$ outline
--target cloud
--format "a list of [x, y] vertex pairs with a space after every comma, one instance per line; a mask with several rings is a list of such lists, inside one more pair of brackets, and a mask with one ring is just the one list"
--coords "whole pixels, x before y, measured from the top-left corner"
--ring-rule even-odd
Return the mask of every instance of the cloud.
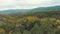
[[44, 7], [56, 5], [60, 5], [59, 2], [60, 4], [60, 0], [0, 0], [0, 10], [4, 10], [13, 9], [27, 9], [39, 7]]
[[19, 3], [28, 4], [37, 4], [46, 2], [51, 1], [53, 0], [18, 0], [20, 1], [15, 0]]

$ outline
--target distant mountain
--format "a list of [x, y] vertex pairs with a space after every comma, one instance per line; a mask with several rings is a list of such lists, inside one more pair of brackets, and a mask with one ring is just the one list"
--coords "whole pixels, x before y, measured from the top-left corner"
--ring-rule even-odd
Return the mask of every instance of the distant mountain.
[[21, 13], [21, 12], [25, 13], [23, 12], [32, 12], [43, 11], [52, 10], [56, 10], [54, 11], [59, 10], [60, 10], [60, 6], [54, 6], [50, 7], [41, 7], [33, 9], [13, 9], [15, 10], [11, 9], [13, 10], [8, 10], [0, 11], [0, 14], [7, 14], [19, 12]]
[[51, 7], [41, 7], [33, 9], [32, 8], [32, 12], [41, 11], [53, 10], [56, 10], [54, 11], [60, 10], [60, 6], [53, 6]]
[[0, 14], [7, 14], [19, 12], [27, 12], [31, 10], [29, 9], [15, 9], [13, 10], [8, 10], [0, 11]]

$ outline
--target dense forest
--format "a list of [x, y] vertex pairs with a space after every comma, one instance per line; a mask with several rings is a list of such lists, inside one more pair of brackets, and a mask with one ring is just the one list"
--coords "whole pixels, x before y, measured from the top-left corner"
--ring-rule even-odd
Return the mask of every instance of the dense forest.
[[0, 34], [60, 34], [60, 10], [47, 10], [43, 11], [34, 11], [36, 12], [33, 11], [25, 13], [17, 12], [18, 13], [5, 14], [0, 14]]

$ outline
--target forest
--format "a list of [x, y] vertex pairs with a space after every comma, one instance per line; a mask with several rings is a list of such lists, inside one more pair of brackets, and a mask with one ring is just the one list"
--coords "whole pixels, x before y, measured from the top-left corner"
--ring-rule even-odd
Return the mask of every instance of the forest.
[[60, 10], [47, 10], [43, 11], [39, 11], [33, 12], [33, 11], [25, 13], [20, 13], [20, 12], [8, 14], [0, 14], [0, 34], [60, 34]]

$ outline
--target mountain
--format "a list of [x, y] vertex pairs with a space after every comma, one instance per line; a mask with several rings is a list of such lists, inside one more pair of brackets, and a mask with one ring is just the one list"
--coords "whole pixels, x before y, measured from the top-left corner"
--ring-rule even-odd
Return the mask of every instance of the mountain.
[[19, 12], [27, 12], [31, 10], [29, 9], [15, 9], [13, 10], [8, 10], [0, 11], [0, 14], [7, 14]]
[[54, 11], [60, 10], [60, 6], [54, 6], [50, 7], [42, 7], [31, 9], [16, 9], [8, 10], [0, 11], [0, 14], [7, 14], [19, 12], [21, 13], [22, 11], [22, 13], [27, 12], [32, 12], [43, 11], [52, 10], [56, 10]]
[[46, 11], [49, 10], [47, 11], [53, 10], [58, 11], [56, 10], [60, 10], [60, 6], [54, 6], [50, 7], [41, 7], [33, 9], [32, 8], [32, 12], [41, 11]]

